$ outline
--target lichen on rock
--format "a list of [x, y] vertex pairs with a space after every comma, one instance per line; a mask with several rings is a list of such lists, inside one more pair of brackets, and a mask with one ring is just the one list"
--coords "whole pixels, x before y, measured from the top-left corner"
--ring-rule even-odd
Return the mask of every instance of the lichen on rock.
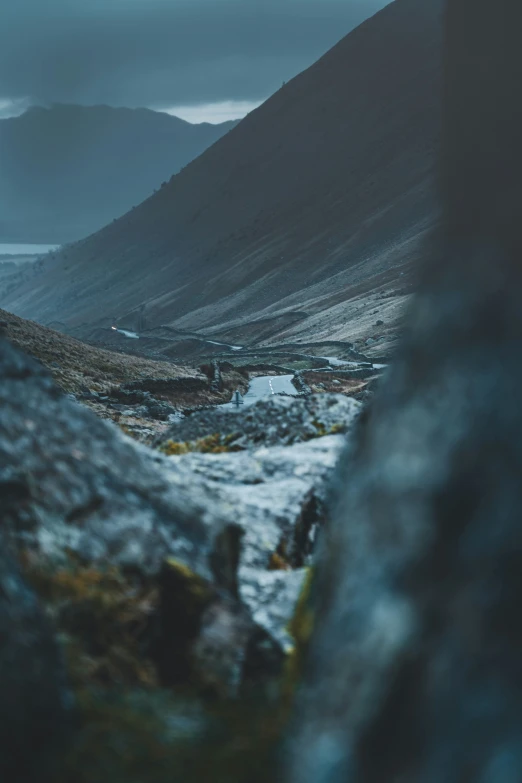
[[[288, 659], [294, 649], [289, 623], [301, 594], [314, 539], [325, 518], [328, 481], [346, 442], [343, 434], [319, 437], [310, 412], [295, 414], [307, 419], [294, 445], [290, 430], [281, 433], [282, 445], [276, 445], [278, 432], [267, 428], [270, 442], [252, 449], [233, 433], [215, 430], [200, 437], [198, 450], [171, 456], [133, 442], [116, 427], [60, 394], [42, 367], [0, 341], [0, 486], [6, 535], [20, 563], [23, 578], [42, 602], [42, 620], [55, 630], [50, 636], [77, 705], [78, 727], [73, 740], [66, 742], [59, 756], [64, 772], [51, 783], [142, 783], [205, 779], [212, 764], [212, 780], [252, 782], [252, 758], [261, 783], [289, 710], [285, 695]], [[333, 399], [324, 410], [338, 411], [325, 421], [326, 432], [337, 425], [339, 411], [359, 412], [356, 405]], [[199, 743], [208, 748], [208, 760], [200, 759]]]

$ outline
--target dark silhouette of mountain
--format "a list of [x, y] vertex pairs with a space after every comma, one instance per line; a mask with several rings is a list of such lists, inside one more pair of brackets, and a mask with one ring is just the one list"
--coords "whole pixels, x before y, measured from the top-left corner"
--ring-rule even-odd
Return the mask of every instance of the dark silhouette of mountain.
[[86, 107], [70, 105], [55, 105], [49, 108], [35, 107], [18, 117], [0, 121], [0, 211], [1, 240], [59, 243], [79, 239], [99, 229], [144, 200], [158, 187], [232, 128], [236, 123], [194, 125], [175, 117], [145, 109], [112, 108], [105, 106]]
[[434, 174], [440, 135], [442, 0], [396, 0], [345, 38], [314, 65], [286, 85], [140, 207], [92, 237], [47, 260], [38, 279], [11, 294], [4, 307], [44, 322], [58, 319], [81, 335], [115, 317], [130, 325], [145, 317], [148, 325], [168, 324], [222, 335], [240, 342], [259, 337], [261, 324], [264, 339], [365, 339], [384, 336], [392, 346], [411, 287], [411, 273], [423, 252], [422, 241], [437, 219]]

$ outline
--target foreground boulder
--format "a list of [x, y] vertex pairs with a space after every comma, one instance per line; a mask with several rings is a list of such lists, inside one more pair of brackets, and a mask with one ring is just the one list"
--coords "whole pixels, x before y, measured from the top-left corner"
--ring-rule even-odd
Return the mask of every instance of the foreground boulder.
[[[278, 701], [287, 658], [293, 654], [291, 622], [305, 584], [317, 532], [325, 518], [329, 482], [347, 438], [327, 431], [348, 430], [358, 414], [358, 404], [334, 397], [315, 406], [330, 412], [324, 423], [314, 411], [315, 423], [293, 446], [263, 446], [240, 452], [200, 453], [191, 449], [177, 457], [136, 444], [111, 423], [100, 420], [80, 404], [60, 394], [43, 368], [4, 341], [0, 343], [0, 493], [6, 538], [20, 564], [25, 579], [42, 601], [49, 622], [53, 625], [67, 661], [67, 673], [79, 705], [81, 746], [92, 727], [114, 715], [115, 690], [119, 692], [114, 744], [135, 747], [120, 721], [135, 709], [146, 714], [162, 693], [169, 703], [158, 709], [154, 719], [165, 729], [172, 722], [172, 695], [180, 691], [193, 697], [240, 701], [250, 693], [265, 693]], [[59, 666], [52, 652], [55, 642], [49, 630], [41, 632], [35, 608], [35, 655], [42, 637], [40, 663], [46, 686], [38, 691], [50, 714], [53, 693], [58, 713], [65, 709], [59, 700], [66, 691], [57, 690]], [[30, 671], [34, 661], [32, 642], [18, 658], [21, 673], [27, 670], [27, 685], [38, 684]], [[86, 745], [71, 769], [91, 758], [93, 749]], [[29, 720], [38, 720], [40, 706], [28, 701]], [[89, 783], [106, 773], [98, 766], [84, 778]], [[15, 656], [16, 633], [9, 648], [4, 646], [5, 656]], [[158, 780], [173, 780], [170, 762]], [[20, 594], [32, 594], [19, 577]], [[20, 731], [12, 721], [13, 747]], [[9, 579], [9, 567], [3, 564], [0, 576]], [[145, 689], [156, 696], [138, 696]], [[342, 420], [348, 410], [352, 419]]]
[[339, 500], [309, 611], [315, 633], [299, 709], [288, 780], [298, 783], [464, 783], [511, 783], [522, 780], [522, 627], [520, 611], [522, 600], [522, 408], [520, 404], [522, 339], [521, 260], [522, 104], [515, 94], [522, 77], [522, 56], [519, 39], [522, 9], [516, 0], [500, 0], [493, 15], [487, 0], [452, 0], [448, 4], [447, 138], [444, 174], [446, 219], [445, 242], [432, 248], [433, 258], [409, 323], [411, 334], [397, 363], [371, 409], [339, 477]]
[[[519, 296], [504, 290], [502, 314], [496, 309], [497, 271], [476, 252], [473, 277], [482, 290], [453, 298], [452, 290], [466, 291], [467, 280], [453, 276], [419, 299], [415, 317], [415, 335], [402, 362], [398, 362], [361, 428], [359, 437], [338, 478], [338, 506], [323, 557], [312, 604], [314, 635], [307, 680], [299, 710], [301, 717], [290, 779], [296, 783], [362, 783], [440, 781], [455, 783], [464, 780], [503, 783], [522, 779], [521, 732], [522, 681], [520, 604], [522, 600], [522, 528], [519, 521], [522, 504], [522, 410], [519, 399], [521, 385], [522, 323]], [[476, 340], [483, 324], [491, 324], [495, 312], [495, 333]], [[463, 308], [471, 319], [463, 322]]]
[[14, 781], [51, 781], [53, 772], [53, 757], [70, 738], [70, 723], [74, 721], [73, 700], [66, 681], [64, 664], [51, 628], [35, 595], [24, 582], [19, 570], [9, 552], [7, 540], [2, 535], [0, 550], [0, 675], [1, 690], [0, 711], [0, 779]]
[[287, 628], [306, 576], [306, 566], [310, 565], [315, 538], [325, 519], [329, 481], [345, 443], [341, 436], [325, 436], [306, 443], [288, 447], [261, 448], [248, 453], [235, 453], [215, 455], [193, 453], [168, 459], [172, 481], [181, 488], [189, 485], [194, 493], [205, 492], [213, 497], [213, 507], [208, 513], [222, 523], [227, 519], [229, 526], [238, 525], [242, 533], [237, 572], [238, 593], [243, 604], [248, 607], [257, 623], [282, 650], [286, 651], [292, 646]]
[[98, 419], [86, 409], [64, 397], [41, 366], [3, 342], [0, 355], [0, 488], [3, 506], [3, 518], [18, 546], [56, 560], [63, 559], [66, 552], [73, 552], [86, 561], [108, 561], [120, 567], [135, 567], [144, 573], [158, 573], [166, 556], [178, 557], [203, 578], [220, 580], [210, 563], [218, 541], [227, 535], [226, 524], [220, 526], [215, 518], [208, 520], [205, 509], [212, 501], [203, 494], [192, 493], [187, 486], [183, 493], [154, 462], [153, 454], [120, 435], [114, 427]]
[[236, 411], [223, 407], [202, 410], [178, 421], [161, 437], [159, 444], [193, 442], [217, 434], [216, 447], [225, 446], [230, 450], [241, 450], [267, 446], [282, 446], [308, 441], [323, 435], [349, 432], [362, 407], [356, 401], [339, 394], [319, 394], [308, 397], [291, 397], [274, 395], [253, 405]]

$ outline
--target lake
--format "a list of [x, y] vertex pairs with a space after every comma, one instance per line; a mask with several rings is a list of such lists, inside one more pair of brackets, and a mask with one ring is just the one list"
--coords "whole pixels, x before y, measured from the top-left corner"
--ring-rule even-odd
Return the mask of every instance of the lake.
[[13, 256], [17, 255], [24, 256], [36, 256], [45, 254], [49, 251], [58, 249], [59, 245], [29, 244], [22, 244], [18, 243], [8, 244], [4, 244], [0, 243], [0, 256]]

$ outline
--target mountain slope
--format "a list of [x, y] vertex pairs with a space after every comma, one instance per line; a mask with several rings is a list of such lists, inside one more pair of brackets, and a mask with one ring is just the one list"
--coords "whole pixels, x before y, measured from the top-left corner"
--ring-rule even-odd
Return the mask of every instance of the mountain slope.
[[177, 379], [202, 377], [200, 372], [194, 369], [169, 362], [127, 355], [91, 346], [56, 331], [0, 310], [0, 338], [6, 337], [16, 346], [37, 360], [49, 370], [55, 381], [64, 391], [77, 393], [86, 388], [107, 391], [112, 386], [126, 382], [147, 378]]
[[192, 125], [176, 117], [144, 109], [118, 109], [105, 106], [86, 107], [67, 105], [55, 105], [50, 108], [34, 107], [21, 116], [0, 121], [0, 204], [1, 240], [61, 243], [82, 238], [120, 216], [147, 197], [166, 180], [231, 129], [236, 123]]
[[251, 338], [259, 336], [351, 339], [374, 322], [376, 309], [393, 328], [409, 288], [409, 271], [422, 251], [422, 239], [436, 219], [433, 176], [440, 121], [441, 0], [397, 0], [346, 37], [323, 58], [283, 88], [140, 207], [91, 238], [46, 261], [40, 277], [11, 295], [5, 307], [46, 322], [57, 318], [85, 335], [93, 325], [107, 325], [115, 317], [125, 324], [170, 325]]

